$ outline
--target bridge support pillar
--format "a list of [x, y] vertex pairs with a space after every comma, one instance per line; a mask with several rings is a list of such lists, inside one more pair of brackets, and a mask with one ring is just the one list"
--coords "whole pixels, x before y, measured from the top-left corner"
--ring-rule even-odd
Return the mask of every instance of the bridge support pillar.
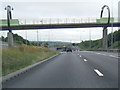
[[14, 43], [13, 42], [13, 33], [12, 32], [8, 32], [7, 34], [8, 40], [8, 47], [13, 47]]
[[105, 51], [108, 47], [108, 43], [107, 34], [107, 30], [108, 32], [107, 28], [104, 28], [103, 31], [103, 49], [105, 49]]

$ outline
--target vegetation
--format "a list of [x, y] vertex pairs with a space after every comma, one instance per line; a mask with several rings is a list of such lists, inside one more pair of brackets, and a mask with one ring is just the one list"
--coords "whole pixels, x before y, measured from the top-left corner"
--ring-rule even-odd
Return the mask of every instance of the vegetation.
[[[30, 42], [22, 37], [16, 34], [13, 34], [13, 36], [14, 42], [21, 45], [22, 44], [26, 44], [27, 42], [27, 45], [30, 45]], [[2, 36], [1, 39], [2, 41], [7, 42], [8, 38], [7, 36], [6, 38]]]
[[[87, 50], [91, 49], [95, 50], [93, 49], [102, 49], [102, 39], [97, 39], [99, 40], [93, 40], [89, 41], [91, 40], [87, 41], [83, 41], [80, 43], [75, 44], [77, 45], [82, 49], [89, 49]], [[120, 30], [116, 31], [114, 33], [110, 33], [108, 36], [108, 48], [111, 48], [116, 49], [120, 48], [120, 37], [119, 39], [120, 35]], [[113, 41], [113, 44], [110, 42]]]
[[0, 78], [2, 75], [2, 49], [0, 47]]
[[[13, 34], [13, 38], [14, 42], [16, 45], [20, 45], [24, 44], [34, 46], [42, 46], [40, 45], [44, 43], [40, 42], [39, 43], [34, 41], [31, 41], [31, 42], [25, 39], [17, 34]], [[2, 36], [0, 39], [1, 40], [4, 42], [7, 42], [8, 38], [7, 36], [6, 38]], [[43, 44], [45, 45], [43, 46], [48, 47], [48, 44], [46, 43]]]
[[10, 48], [3, 48], [2, 57], [2, 75], [5, 75], [20, 69], [32, 64], [33, 64], [40, 61], [45, 59], [58, 53], [57, 52], [57, 51], [50, 50], [44, 47], [28, 46], [27, 47], [23, 45], [22, 46]]

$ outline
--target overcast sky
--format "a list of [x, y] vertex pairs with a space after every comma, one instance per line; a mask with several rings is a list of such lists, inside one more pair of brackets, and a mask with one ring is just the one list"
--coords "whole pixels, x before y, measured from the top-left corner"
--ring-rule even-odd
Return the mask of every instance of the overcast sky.
[[[2, 0], [1, 2], [0, 13], [3, 12], [0, 15], [1, 18], [6, 18], [6, 11], [4, 10], [5, 6], [10, 5], [15, 9], [12, 12], [13, 18], [24, 19], [32, 19], [51, 18], [89, 18], [94, 17], [99, 18], [101, 9], [103, 5], [108, 5], [110, 8], [111, 12], [111, 16], [117, 18], [118, 16], [118, 1], [120, 0], [65, 0], [67, 1], [59, 0], [49, 0], [49, 3], [48, 0]], [[95, 40], [96, 39], [102, 38], [102, 28], [89, 28], [91, 29], [85, 28], [78, 28], [76, 29], [55, 29], [39, 30], [39, 40], [43, 40], [60, 41], [79, 42], [82, 40], [89, 40], [89, 38], [91, 34], [91, 38]], [[31, 30], [33, 31], [13, 31], [13, 33], [16, 33], [29, 40], [33, 41], [37, 40], [37, 37], [36, 30]], [[7, 35], [5, 31], [1, 33], [5, 36]], [[107, 14], [106, 11], [105, 9], [104, 16], [108, 15]], [[109, 28], [109, 33], [111, 32], [112, 28]], [[114, 28], [115, 31], [118, 28]]]

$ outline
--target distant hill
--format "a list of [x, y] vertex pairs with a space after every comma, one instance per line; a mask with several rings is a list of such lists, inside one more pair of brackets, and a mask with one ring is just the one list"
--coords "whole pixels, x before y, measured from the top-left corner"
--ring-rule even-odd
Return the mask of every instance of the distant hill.
[[[41, 46], [44, 42], [44, 46], [46, 47], [50, 46], [49, 47], [59, 46], [63, 46], [63, 45], [67, 46], [72, 44], [68, 42], [54, 41], [38, 41], [40, 42], [34, 41], [29, 41], [25, 39], [17, 34], [13, 34], [14, 42], [14, 43], [19, 45], [24, 44], [37, 46], [37, 45]], [[3, 37], [2, 35], [1, 39], [3, 42], [7, 42], [8, 38], [9, 37]]]
[[[57, 41], [39, 41], [39, 43], [41, 43], [42, 45], [42, 43], [46, 44], [50, 47], [62, 46], [66, 46], [73, 45], [69, 42], [65, 42]], [[34, 42], [35, 43], [36, 42], [37, 44], [37, 41], [31, 41], [29, 42]]]

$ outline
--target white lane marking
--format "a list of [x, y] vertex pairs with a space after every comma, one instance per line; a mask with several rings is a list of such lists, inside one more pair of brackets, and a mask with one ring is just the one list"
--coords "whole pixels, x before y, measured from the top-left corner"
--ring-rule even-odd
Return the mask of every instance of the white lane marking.
[[108, 55], [114, 57], [116, 56], [113, 55]]
[[119, 57], [112, 55], [108, 55], [115, 58], [119, 58]]
[[100, 54], [106, 56], [108, 55], [105, 54]]
[[82, 57], [81, 54], [80, 57]]
[[97, 54], [107, 56], [114, 57], [115, 58], [119, 58], [119, 57], [112, 55], [103, 54], [99, 53], [94, 53]]
[[[120, 58], [118, 57], [113, 55], [109, 55], [103, 54], [100, 53], [100, 55], [108, 56], [116, 58]], [[98, 54], [97, 52], [96, 54]]]
[[99, 70], [95, 69], [94, 70], [99, 76], [103, 77], [104, 76]]
[[106, 54], [98, 53], [94, 53], [97, 54], [107, 56]]
[[85, 63], [87, 60], [88, 59], [84, 59]]
[[80, 51], [83, 52], [91, 52], [89, 51]]
[[111, 55], [108, 56], [115, 57], [117, 56]]
[[98, 54], [102, 54], [100, 53], [95, 53]]
[[109, 57], [118, 58], [116, 59], [120, 58], [119, 56], [110, 55], [101, 53], [98, 53], [90, 51], [80, 51], [83, 52], [87, 52], [100, 55], [109, 56]]

